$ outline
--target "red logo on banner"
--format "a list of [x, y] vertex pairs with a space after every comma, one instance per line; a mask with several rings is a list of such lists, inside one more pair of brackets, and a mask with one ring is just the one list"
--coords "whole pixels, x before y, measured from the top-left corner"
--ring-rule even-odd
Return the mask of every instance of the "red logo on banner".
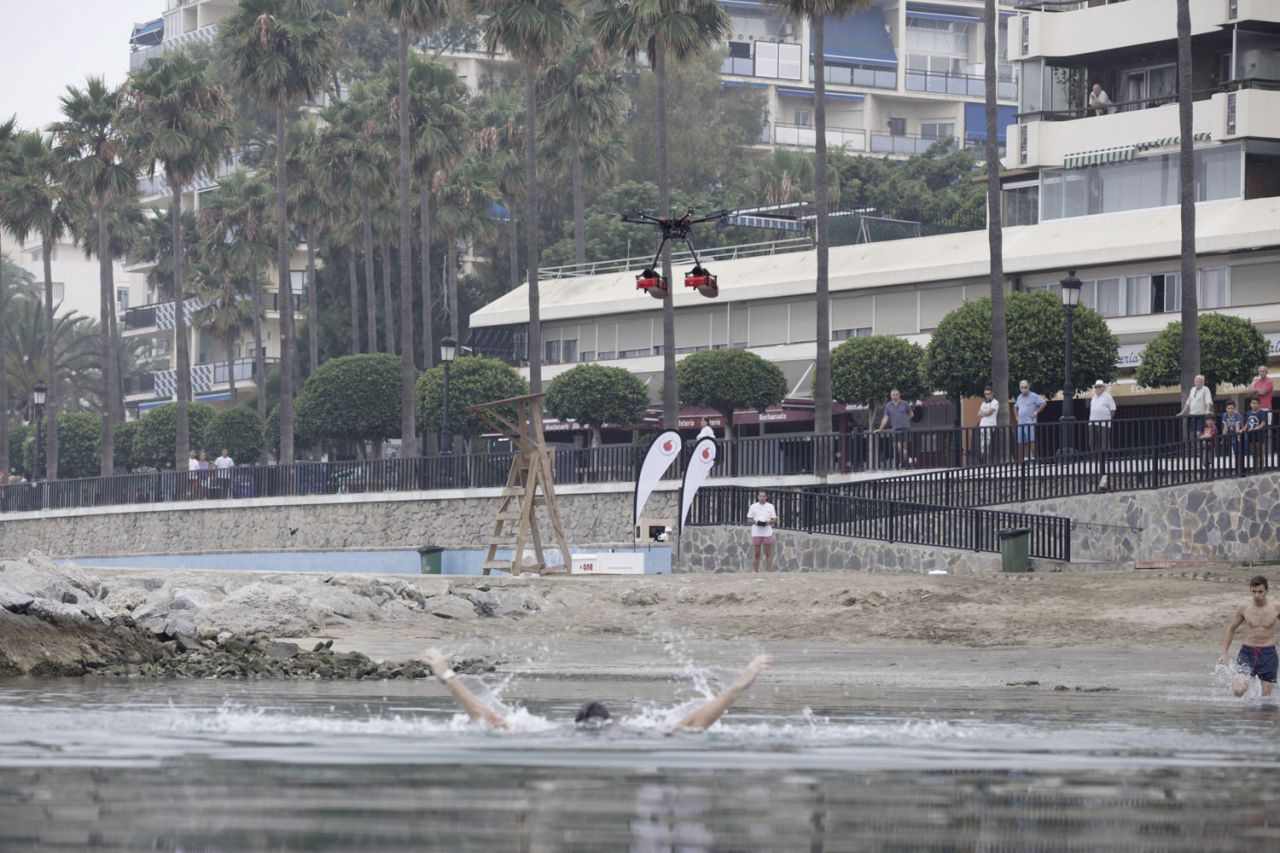
[[702, 454], [702, 458], [705, 460], [710, 458], [710, 453], [709, 449], [704, 447]]
[[668, 440], [663, 443], [662, 447], [663, 451], [668, 453], [672, 451], [673, 447], [673, 443], [669, 440]]

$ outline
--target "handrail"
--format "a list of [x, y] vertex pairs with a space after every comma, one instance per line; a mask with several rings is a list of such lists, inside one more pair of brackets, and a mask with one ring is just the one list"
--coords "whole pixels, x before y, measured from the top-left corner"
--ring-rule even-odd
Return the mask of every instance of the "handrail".
[[[705, 261], [716, 261], [765, 256], [795, 251], [804, 251], [812, 248], [813, 242], [809, 236], [709, 248], [699, 251], [699, 259]], [[651, 260], [649, 255], [548, 267], [539, 270], [539, 278], [548, 280], [618, 273], [639, 268]], [[672, 264], [684, 264], [692, 261], [692, 255], [686, 251], [672, 253]]]

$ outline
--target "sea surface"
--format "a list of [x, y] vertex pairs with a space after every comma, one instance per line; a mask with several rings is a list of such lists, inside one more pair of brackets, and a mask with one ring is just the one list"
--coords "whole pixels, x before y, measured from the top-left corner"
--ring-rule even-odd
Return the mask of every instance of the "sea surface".
[[[446, 850], [450, 851], [1253, 850], [1280, 849], [1280, 712], [1254, 695], [1235, 701], [1220, 682], [1163, 696], [943, 689], [836, 691], [755, 688], [710, 733], [669, 735], [666, 728], [712, 688], [702, 674], [682, 681], [505, 678], [471, 682], [511, 714], [512, 732], [478, 731], [459, 714], [435, 682], [197, 682], [85, 679], [0, 681], [0, 850]], [[581, 700], [606, 700], [620, 723], [604, 733], [583, 733], [565, 725]]]

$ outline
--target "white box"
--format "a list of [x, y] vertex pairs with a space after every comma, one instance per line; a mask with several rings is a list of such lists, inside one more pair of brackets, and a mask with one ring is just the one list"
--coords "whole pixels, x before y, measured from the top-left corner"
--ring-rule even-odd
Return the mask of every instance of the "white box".
[[644, 553], [620, 552], [621, 553], [573, 554], [571, 574], [644, 574]]

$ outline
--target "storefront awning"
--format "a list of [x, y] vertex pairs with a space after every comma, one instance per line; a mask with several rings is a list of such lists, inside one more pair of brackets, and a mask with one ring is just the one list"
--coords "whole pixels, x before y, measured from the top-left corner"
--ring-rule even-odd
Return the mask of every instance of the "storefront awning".
[[908, 18], [969, 24], [976, 24], [981, 23], [981, 18], [969, 15], [942, 13], [927, 11], [920, 11], [909, 8], [906, 13]]
[[879, 7], [873, 6], [867, 10], [856, 12], [842, 19], [832, 16], [826, 16], [824, 27], [824, 55], [827, 62], [897, 68], [897, 57]]
[[768, 85], [764, 83], [753, 82], [732, 80], [722, 80], [720, 85], [724, 88], [745, 88], [763, 90], [767, 89]]
[[1064, 168], [1078, 168], [1087, 166], [1107, 164], [1132, 160], [1137, 146], [1131, 145], [1126, 145], [1069, 154], [1064, 159]]
[[[1134, 148], [1139, 151], [1171, 147], [1176, 146], [1180, 144], [1180, 136], [1171, 136], [1137, 143]], [[1193, 133], [1193, 141], [1197, 142], [1202, 141], [1208, 141], [1212, 138], [1210, 132], [1206, 131]]]
[[[832, 101], [861, 102], [866, 98], [863, 94], [825, 91], [825, 100]], [[781, 86], [776, 89], [779, 96], [804, 97], [811, 99], [815, 98], [815, 90]]]

